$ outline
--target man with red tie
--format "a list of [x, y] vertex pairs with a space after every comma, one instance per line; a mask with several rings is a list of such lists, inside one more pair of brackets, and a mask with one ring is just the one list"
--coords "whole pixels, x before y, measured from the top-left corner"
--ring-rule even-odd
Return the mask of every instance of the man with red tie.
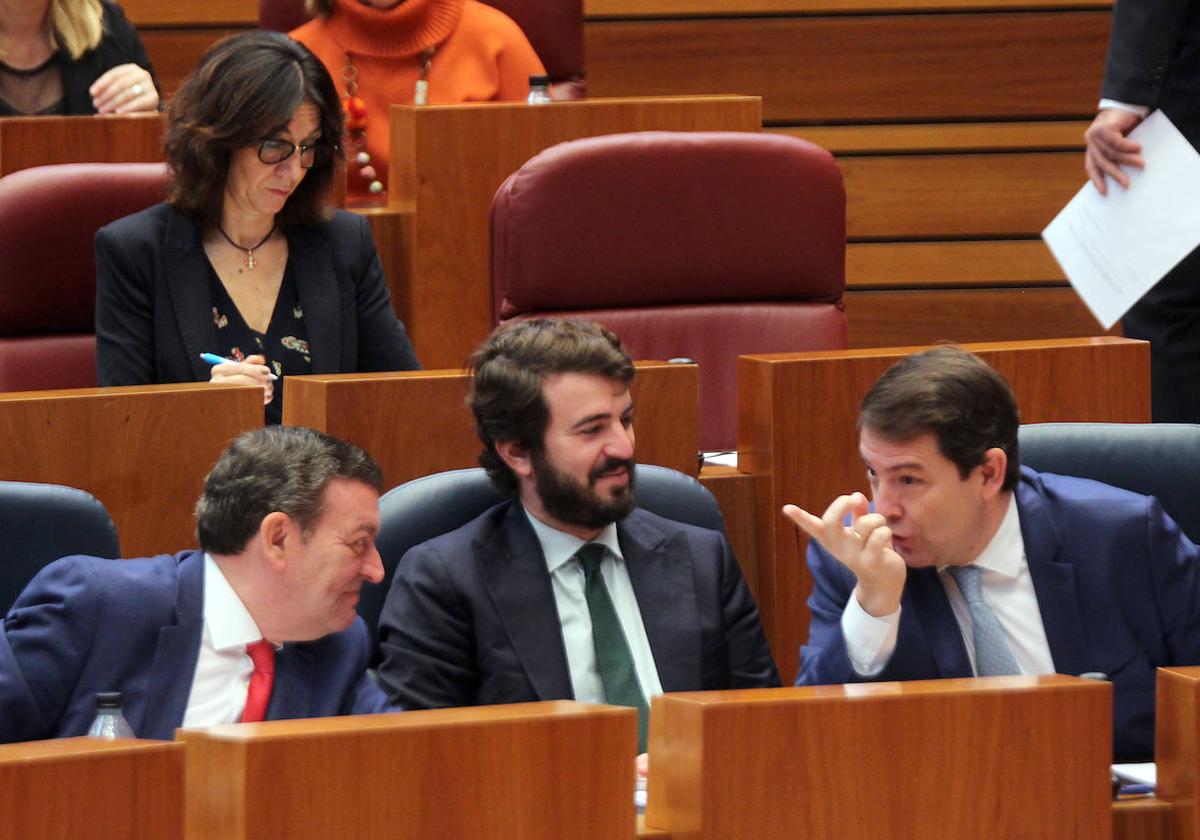
[[306, 428], [269, 427], [241, 435], [226, 449], [206, 479], [196, 512], [200, 550], [120, 562], [78, 555], [58, 560], [40, 572], [13, 605], [0, 632], [0, 742], [83, 735], [94, 717], [97, 692], [121, 691], [127, 720], [139, 738], [172, 739], [176, 727], [386, 711], [390, 704], [366, 671], [373, 642], [355, 610], [362, 581], [380, 582], [384, 571], [373, 541], [379, 526], [378, 500], [382, 479], [378, 465], [359, 448]]

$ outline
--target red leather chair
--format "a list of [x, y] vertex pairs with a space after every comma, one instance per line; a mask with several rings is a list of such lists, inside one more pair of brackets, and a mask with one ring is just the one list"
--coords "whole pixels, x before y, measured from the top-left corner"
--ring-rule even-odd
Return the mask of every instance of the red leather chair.
[[[553, 83], [553, 94], [556, 99], [583, 98], [585, 91], [584, 17], [583, 0], [482, 0], [487, 4], [504, 12], [521, 27], [543, 63]], [[261, 29], [288, 32], [309, 20], [302, 0], [259, 0], [259, 25]]]
[[499, 188], [492, 207], [491, 270], [495, 321], [542, 316], [576, 316], [599, 320], [620, 336], [636, 359], [692, 358], [700, 365], [701, 445], [706, 450], [734, 448], [736, 431], [736, 358], [738, 354], [845, 348], [848, 339], [843, 308], [845, 245], [845, 193], [840, 172], [829, 152], [799, 139], [767, 134], [724, 132], [646, 132], [595, 137], [556, 145], [531, 159]]
[[161, 201], [167, 172], [164, 164], [112, 164], [95, 163], [45, 166], [19, 171], [0, 179], [0, 392], [96, 386], [94, 318], [95, 292], [94, 235], [102, 225]]

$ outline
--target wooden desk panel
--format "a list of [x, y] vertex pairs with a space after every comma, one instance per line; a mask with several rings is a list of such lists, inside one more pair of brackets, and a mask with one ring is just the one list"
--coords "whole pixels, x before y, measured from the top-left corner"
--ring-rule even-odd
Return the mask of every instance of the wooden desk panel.
[[818, 123], [1009, 119], [1025, 120], [1035, 117], [1090, 117], [1093, 113], [1109, 35], [1110, 15], [1106, 10], [1004, 13], [825, 16], [680, 20], [593, 21], [585, 28], [589, 93], [598, 96], [669, 95], [723, 92], [763, 96], [763, 117], [769, 123]]
[[[758, 595], [764, 626], [786, 682], [796, 675], [799, 646], [807, 636], [809, 616], [806, 600], [811, 590], [811, 580], [804, 560], [806, 545], [795, 526], [778, 512], [788, 502], [819, 513], [839, 494], [867, 488], [857, 449], [856, 421], [859, 403], [872, 384], [893, 362], [923, 347], [894, 347], [877, 349], [746, 356], [739, 358], [739, 470], [761, 478], [756, 505], [759, 518]], [[1007, 377], [1017, 397], [1023, 423], [1058, 420], [1134, 422], [1149, 422], [1148, 343], [1119, 338], [1104, 337], [966, 345]]]
[[409, 331], [421, 362], [428, 367], [459, 366], [493, 326], [490, 284], [489, 221], [492, 198], [503, 181], [536, 153], [563, 141], [616, 132], [648, 130], [761, 130], [760, 102], [752, 97], [703, 97], [617, 100], [590, 99], [531, 108], [523, 104], [493, 103], [458, 106], [392, 106], [389, 205], [414, 214], [408, 272], [397, 281], [393, 266], [387, 266], [398, 313]]
[[158, 162], [163, 160], [163, 140], [164, 116], [157, 114], [124, 116], [26, 117], [13, 117], [0, 120], [0, 176], [23, 169], [41, 165], [82, 162]]
[[237, 434], [263, 425], [261, 389], [254, 387], [215, 387], [206, 383], [0, 393], [0, 438], [8, 443], [0, 449], [0, 479], [64, 484], [89, 491], [106, 506], [118, 529], [123, 556], [134, 557], [195, 547], [193, 508], [205, 476], [224, 447]]
[[1156, 740], [1155, 755], [1157, 766], [1156, 797], [1171, 803], [1172, 840], [1195, 840], [1200, 837], [1200, 667], [1158, 668], [1156, 690]]
[[635, 837], [632, 758], [636, 742], [636, 715], [632, 709], [556, 702], [409, 712], [401, 714], [273, 722], [179, 731], [187, 749], [187, 837], [191, 840], [383, 840], [496, 837], [511, 840], [606, 840]]
[[840, 12], [859, 13], [882, 11], [908, 12], [937, 10], [958, 11], [991, 11], [999, 9], [1042, 8], [1095, 8], [1109, 5], [1103, 0], [1054, 0], [1053, 4], [1042, 0], [584, 0], [585, 17], [590, 21], [617, 18], [623, 19], [785, 15], [808, 15]]
[[183, 745], [173, 743], [129, 740], [105, 741], [88, 738], [67, 739], [0, 745], [0, 837], [21, 840], [178, 840], [183, 837]]
[[[473, 419], [465, 403], [471, 378], [461, 371], [442, 370], [393, 373], [317, 375], [289, 377], [283, 413], [284, 424], [310, 426], [358, 444], [375, 458], [384, 471], [385, 486], [390, 487], [436, 472], [477, 466], [481, 445], [475, 434]], [[698, 474], [698, 369], [694, 366], [640, 361], [631, 391], [636, 405], [637, 458], [642, 462], [666, 466], [694, 476]]]
[[651, 757], [646, 826], [668, 830], [673, 840], [744, 838], [851, 838], [1013, 840], [1081, 838], [1107, 840], [1110, 836], [1111, 685], [1069, 676], [989, 678], [662, 695], [653, 699], [649, 746]]

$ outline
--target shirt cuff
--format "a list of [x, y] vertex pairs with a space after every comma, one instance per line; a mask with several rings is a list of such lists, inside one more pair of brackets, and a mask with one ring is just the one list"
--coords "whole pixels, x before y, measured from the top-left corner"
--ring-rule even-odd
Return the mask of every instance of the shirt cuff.
[[841, 627], [848, 656], [856, 674], [861, 677], [872, 677], [880, 673], [890, 660], [896, 645], [900, 613], [899, 606], [893, 613], [880, 617], [870, 616], [860, 605], [855, 591], [851, 595], [841, 617]]
[[1102, 98], [1099, 102], [1098, 109], [1117, 109], [1133, 113], [1141, 117], [1145, 117], [1149, 112], [1148, 106], [1127, 103], [1112, 99]]

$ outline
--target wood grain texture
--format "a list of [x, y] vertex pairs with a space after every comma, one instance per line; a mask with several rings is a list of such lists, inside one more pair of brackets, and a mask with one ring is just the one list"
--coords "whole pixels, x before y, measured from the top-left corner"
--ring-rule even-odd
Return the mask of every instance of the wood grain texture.
[[211, 27], [148, 29], [139, 31], [160, 84], [164, 98], [169, 99], [177, 91], [182, 80], [198, 62], [203, 53], [213, 44], [225, 36], [257, 27], [257, 15], [253, 25]]
[[129, 740], [105, 741], [84, 737], [0, 745], [0, 837], [16, 840], [177, 840], [183, 837], [183, 745], [173, 743]]
[[1089, 121], [1066, 121], [979, 123], [814, 126], [769, 128], [769, 132], [800, 138], [820, 145], [836, 155], [875, 153], [929, 153], [934, 152], [1064, 150], [1083, 151], [1083, 135]]
[[[859, 403], [871, 385], [892, 363], [922, 347], [888, 347], [876, 349], [748, 356], [739, 358], [739, 470], [763, 479], [756, 502], [759, 529], [758, 596], [765, 629], [786, 682], [795, 677], [800, 643], [807, 638], [809, 616], [806, 600], [813, 585], [804, 560], [806, 544], [795, 527], [779, 513], [784, 503], [793, 503], [811, 511], [821, 512], [838, 494], [866, 489], [855, 427]], [[1016, 395], [1023, 422], [1074, 421], [1148, 422], [1149, 418], [1149, 360], [1147, 343], [1112, 337], [966, 345], [1007, 377]]]
[[554, 702], [222, 726], [178, 732], [187, 746], [187, 840], [416, 840], [495, 837], [510, 840], [605, 840], [635, 836], [632, 759], [636, 741], [636, 716], [632, 709]]
[[1172, 839], [1177, 840], [1195, 840], [1200, 837], [1200, 667], [1158, 668], [1156, 688], [1156, 724], [1155, 757], [1157, 766], [1156, 797], [1171, 804]]
[[1113, 840], [1172, 840], [1172, 804], [1155, 797], [1123, 799], [1113, 802]]
[[[385, 486], [390, 487], [436, 472], [477, 466], [481, 445], [474, 431], [473, 419], [465, 403], [471, 378], [459, 370], [430, 370], [400, 373], [346, 374], [289, 377], [283, 413], [284, 424], [309, 426], [355, 443], [373, 456], [383, 469]], [[698, 369], [694, 366], [639, 361], [631, 391], [636, 407], [636, 452], [639, 462], [663, 465], [694, 476], [698, 473]]]
[[205, 0], [201, 2], [180, 2], [176, 0], [122, 0], [121, 5], [127, 16], [140, 29], [169, 26], [188, 27], [234, 25], [250, 28], [257, 28], [259, 12], [257, 0]]
[[843, 12], [858, 14], [879, 11], [907, 12], [940, 10], [961, 12], [1032, 8], [1041, 9], [1105, 8], [1111, 5], [1103, 0], [992, 0], [585, 0], [584, 7], [586, 20], [700, 17], [740, 17], [772, 15], [794, 16]]
[[847, 246], [846, 259], [847, 289], [852, 291], [981, 287], [985, 288], [1047, 286], [1065, 287], [1067, 281], [1060, 267], [1041, 239], [1005, 241], [896, 242], [851, 243]]
[[[663, 695], [653, 699], [649, 746], [651, 757], [646, 825], [669, 831], [673, 840], [708, 840], [712, 838], [847, 838], [1021, 840], [1107, 840], [1110, 836], [1111, 686], [1070, 677], [1050, 676], [947, 680]], [[932, 792], [915, 804], [914, 794]], [[880, 770], [864, 777], [864, 767]]]
[[758, 598], [758, 554], [759, 532], [757, 526], [757, 496], [756, 487], [764, 479], [739, 472], [736, 468], [719, 466], [706, 466], [700, 471], [699, 480], [715, 497], [723, 515], [728, 539], [752, 593]]
[[0, 120], [0, 176], [35, 166], [79, 162], [157, 162], [163, 159], [162, 141], [164, 117], [158, 114], [153, 115], [48, 117], [13, 117]]
[[105, 505], [117, 526], [123, 556], [134, 557], [181, 550], [196, 545], [192, 510], [202, 488], [203, 479], [226, 444], [240, 432], [263, 426], [261, 389], [253, 387], [215, 387], [205, 383], [6, 393], [0, 394], [0, 438], [10, 443], [0, 449], [0, 473], [5, 479], [63, 484], [89, 491]]
[[850, 347], [857, 348], [925, 344], [948, 340], [961, 342], [1021, 340], [1102, 335], [1106, 333], [1071, 288], [1018, 288], [992, 289], [976, 288], [847, 292], [845, 299]]
[[646, 130], [761, 130], [760, 102], [752, 97], [679, 97], [635, 100], [589, 100], [559, 103], [532, 109], [522, 104], [496, 103], [455, 106], [392, 106], [389, 203], [414, 212], [410, 274], [392, 285], [407, 290], [400, 298], [399, 310], [423, 364], [430, 367], [459, 366], [493, 326], [489, 272], [489, 215], [493, 195], [504, 180], [540, 150], [567, 140], [616, 132]]
[[850, 240], [919, 238], [930, 239], [1036, 236], [1083, 185], [1082, 156], [1074, 151], [1013, 154], [982, 154], [842, 157], [838, 159], [847, 191], [847, 235]]
[[1061, 118], [1085, 119], [1094, 113], [1109, 31], [1108, 11], [1039, 12], [883, 15], [688, 20], [594, 21], [585, 28], [589, 93], [596, 96], [670, 95], [708, 93], [736, 93], [763, 96], [763, 119], [772, 124]]

